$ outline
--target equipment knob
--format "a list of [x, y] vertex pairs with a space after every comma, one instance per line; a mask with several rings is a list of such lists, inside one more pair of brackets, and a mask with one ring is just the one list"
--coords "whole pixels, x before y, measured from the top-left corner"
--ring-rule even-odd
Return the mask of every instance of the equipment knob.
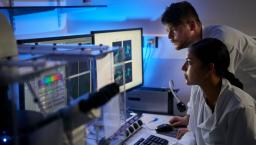
[[127, 129], [125, 132], [125, 136], [128, 137], [130, 133], [129, 132]]
[[131, 126], [130, 125], [129, 130], [132, 134], [134, 132], [134, 128]]
[[140, 120], [138, 120], [138, 123], [141, 127], [143, 124], [144, 123]]
[[136, 130], [138, 128], [138, 124], [137, 123], [133, 123], [133, 126]]

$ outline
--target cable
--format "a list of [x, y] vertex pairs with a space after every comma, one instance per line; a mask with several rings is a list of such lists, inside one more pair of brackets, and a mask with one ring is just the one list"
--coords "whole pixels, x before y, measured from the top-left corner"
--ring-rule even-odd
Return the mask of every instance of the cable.
[[177, 104], [177, 109], [181, 112], [185, 112], [187, 110], [186, 106], [176, 95], [176, 93], [174, 93], [173, 88], [173, 83], [174, 85], [173, 80], [172, 80], [170, 81], [169, 82], [169, 86], [170, 90], [177, 102], [176, 106]]

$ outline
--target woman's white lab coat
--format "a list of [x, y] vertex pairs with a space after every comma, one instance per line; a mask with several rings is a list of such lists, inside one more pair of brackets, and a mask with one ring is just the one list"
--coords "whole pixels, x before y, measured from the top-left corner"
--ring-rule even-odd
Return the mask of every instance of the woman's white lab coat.
[[199, 86], [193, 86], [197, 87], [195, 95], [191, 98], [191, 102], [190, 119], [188, 127], [190, 131], [184, 135], [184, 136], [180, 141], [181, 144], [188, 145], [256, 145], [256, 102], [253, 98], [243, 91], [236, 87], [231, 85], [226, 79], [223, 79], [221, 91], [216, 103], [215, 108], [213, 113], [205, 101], [203, 92]]

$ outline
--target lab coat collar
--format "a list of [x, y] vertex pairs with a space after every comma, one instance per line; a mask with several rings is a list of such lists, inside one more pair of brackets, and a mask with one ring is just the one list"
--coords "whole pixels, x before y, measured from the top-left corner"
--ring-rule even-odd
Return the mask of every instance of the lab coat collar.
[[199, 117], [198, 120], [198, 124], [197, 126], [202, 129], [211, 130], [215, 125], [216, 120], [215, 117], [215, 111], [214, 113], [209, 115], [208, 118], [207, 117], [204, 121], [200, 121], [204, 116], [203, 110], [201, 110], [201, 112], [199, 116], [197, 117]]
[[[216, 126], [217, 118], [216, 112], [220, 111], [219, 110], [219, 107], [223, 106], [225, 101], [222, 100], [226, 98], [223, 95], [226, 89], [228, 89], [230, 86], [230, 84], [228, 80], [224, 79], [222, 79], [222, 85], [220, 93], [218, 98], [214, 109], [215, 110], [212, 114], [209, 107], [204, 100], [204, 103], [200, 105], [200, 108], [202, 108], [198, 110], [202, 111], [199, 114], [197, 121], [198, 125], [197, 126], [202, 129], [211, 130]], [[204, 112], [207, 111], [208, 115], [208, 118], [204, 119], [204, 121], [201, 121], [204, 116]]]

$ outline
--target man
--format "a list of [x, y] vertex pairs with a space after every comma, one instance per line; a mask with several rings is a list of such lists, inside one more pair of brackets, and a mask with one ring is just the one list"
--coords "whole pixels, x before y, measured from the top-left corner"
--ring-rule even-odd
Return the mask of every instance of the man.
[[[208, 26], [203, 28], [202, 24], [194, 7], [188, 2], [182, 1], [183, 2], [172, 3], [165, 11], [162, 15], [162, 19], [161, 20], [168, 32], [168, 37], [175, 46], [176, 50], [180, 50], [186, 48], [199, 41], [205, 38], [215, 38], [221, 40], [227, 47], [229, 51], [230, 55], [230, 62], [229, 71], [233, 73], [237, 72], [238, 66], [240, 70], [241, 69], [245, 69], [252, 68], [256, 66], [256, 41], [249, 36], [237, 30], [227, 26], [215, 25]], [[183, 117], [175, 116], [169, 122], [174, 126], [183, 125], [187, 125], [189, 121], [190, 107], [190, 103], [188, 105], [188, 110], [187, 115]], [[192, 100], [197, 86], [192, 86], [191, 93], [190, 102]], [[180, 133], [176, 136], [179, 138], [186, 132], [186, 128]], [[247, 92], [251, 94], [255, 99], [256, 93], [254, 88], [254, 92]], [[253, 83], [256, 81], [252, 79]], [[244, 83], [242, 79], [240, 80]]]

